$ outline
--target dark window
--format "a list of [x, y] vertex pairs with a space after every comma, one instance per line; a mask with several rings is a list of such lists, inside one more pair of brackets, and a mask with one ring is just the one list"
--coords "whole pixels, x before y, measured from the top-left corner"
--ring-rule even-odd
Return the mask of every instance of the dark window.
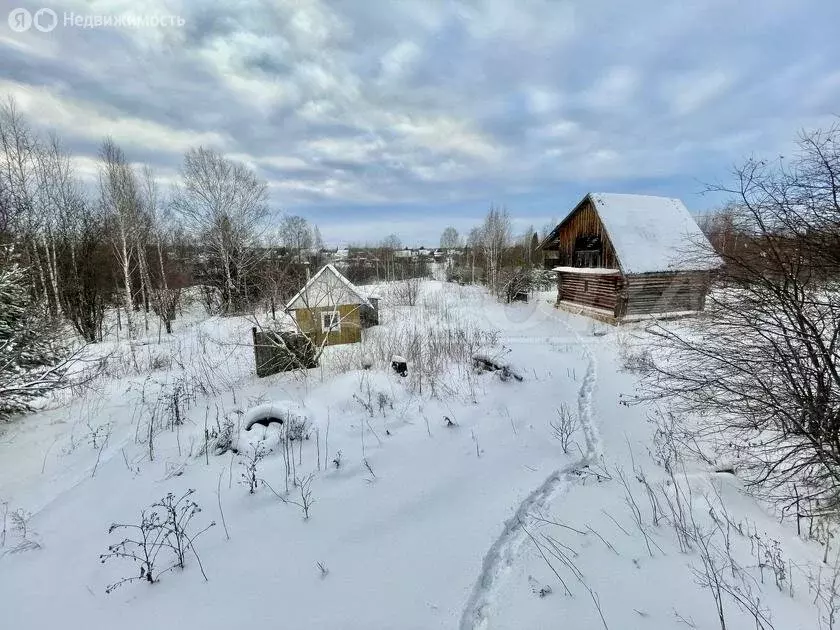
[[334, 311], [330, 312], [321, 312], [322, 322], [322, 332], [340, 332], [340, 317], [338, 311]]
[[575, 257], [575, 266], [588, 268], [599, 267], [601, 264], [601, 251], [577, 251]]
[[578, 267], [598, 267], [602, 265], [602, 243], [599, 235], [585, 235], [577, 238], [575, 242], [573, 261], [573, 266]]
[[584, 292], [588, 292], [588, 280], [584, 280], [583, 284], [583, 288]]

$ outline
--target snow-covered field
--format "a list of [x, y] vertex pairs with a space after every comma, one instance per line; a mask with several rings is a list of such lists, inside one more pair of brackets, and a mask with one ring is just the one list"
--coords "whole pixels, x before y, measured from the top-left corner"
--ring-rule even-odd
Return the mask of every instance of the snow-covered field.
[[[368, 331], [362, 347], [330, 347], [322, 366], [308, 373], [255, 379], [248, 319], [190, 318], [176, 322], [176, 333], [158, 345], [156, 336], [135, 347], [135, 358], [119, 343], [102, 344], [119, 355], [108, 364], [111, 376], [72, 399], [54, 401], [37, 413], [0, 427], [0, 502], [8, 503], [4, 547], [0, 549], [0, 617], [5, 628], [136, 628], [533, 629], [721, 628], [714, 592], [702, 583], [712, 576], [723, 582], [721, 608], [728, 628], [827, 629], [830, 574], [819, 547], [798, 537], [789, 524], [781, 525], [742, 491], [734, 475], [715, 474], [689, 462], [666, 470], [647, 407], [621, 405], [621, 395], [633, 393], [636, 376], [621, 368], [622, 331], [553, 309], [551, 293], [530, 304], [500, 305], [478, 289], [428, 281], [418, 307], [385, 307], [381, 326]], [[105, 594], [108, 584], [140, 574], [137, 565], [125, 559], [99, 560], [122, 532], [107, 533], [111, 523], [137, 524], [141, 511], [170, 492], [178, 496], [190, 488], [202, 510], [193, 519], [194, 530], [217, 523], [195, 541], [207, 582], [194, 556], [152, 585], [136, 580]], [[305, 520], [294, 486], [283, 502], [285, 467], [278, 427], [243, 429], [248, 409], [281, 400], [312, 419], [309, 439], [292, 442], [295, 473], [300, 480], [312, 473], [310, 516]], [[412, 364], [405, 380], [390, 371], [386, 357], [403, 343], [427, 344], [423, 378]], [[476, 372], [460, 354], [477, 348], [511, 364], [524, 380], [501, 380], [497, 372]], [[228, 419], [240, 454], [204, 454], [205, 439], [218, 433]], [[244, 463], [257, 443], [272, 451], [258, 463], [257, 476], [266, 482], [249, 494]], [[552, 429], [563, 412], [577, 419], [567, 454]], [[10, 516], [19, 509], [31, 513], [24, 536]], [[363, 354], [375, 360], [372, 370], [358, 369]], [[172, 562], [161, 552], [161, 569]]]

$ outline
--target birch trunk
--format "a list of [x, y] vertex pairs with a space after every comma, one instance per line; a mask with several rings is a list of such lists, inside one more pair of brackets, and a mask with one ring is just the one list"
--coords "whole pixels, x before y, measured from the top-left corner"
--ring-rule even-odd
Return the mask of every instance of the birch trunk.
[[56, 257], [54, 243], [52, 249], [50, 246], [51, 238], [44, 234], [42, 237], [43, 245], [45, 250], [47, 274], [54, 304], [53, 308], [50, 309], [52, 314], [55, 316], [59, 314], [61, 307], [58, 287], [57, 268]]
[[130, 271], [130, 252], [125, 227], [121, 220], [119, 227], [120, 235], [120, 248], [119, 257], [123, 275], [124, 289], [124, 303], [126, 314], [126, 321], [127, 335], [129, 339], [133, 338], [135, 333], [132, 313], [134, 305], [131, 288]]

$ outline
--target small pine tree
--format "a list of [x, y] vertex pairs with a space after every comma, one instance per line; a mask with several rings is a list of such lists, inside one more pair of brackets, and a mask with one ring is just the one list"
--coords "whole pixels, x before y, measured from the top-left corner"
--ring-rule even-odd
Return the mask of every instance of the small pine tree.
[[54, 322], [47, 321], [31, 296], [25, 271], [16, 264], [0, 266], [0, 421], [13, 414], [28, 410], [31, 400], [44, 395], [64, 382], [65, 370], [60, 366], [64, 352], [57, 340]]

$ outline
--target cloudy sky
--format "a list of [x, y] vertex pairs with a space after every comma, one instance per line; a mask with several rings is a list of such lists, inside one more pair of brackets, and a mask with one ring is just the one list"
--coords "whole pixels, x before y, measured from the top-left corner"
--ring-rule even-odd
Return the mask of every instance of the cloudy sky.
[[[519, 230], [560, 217], [588, 190], [681, 196], [692, 210], [702, 213], [722, 200], [699, 194], [708, 182], [725, 181], [732, 166], [750, 155], [773, 157], [788, 152], [799, 130], [830, 125], [840, 113], [840, 3], [835, 0], [686, 0], [681, 2], [596, 0], [77, 0], [35, 2], [0, 0], [0, 95], [13, 95], [36, 126], [57, 131], [73, 151], [80, 173], [93, 178], [97, 145], [109, 133], [135, 162], [151, 164], [163, 180], [175, 180], [184, 150], [206, 144], [254, 167], [269, 183], [273, 207], [319, 223], [328, 242], [373, 242], [394, 231], [407, 243], [434, 244], [447, 224], [465, 231], [479, 220], [491, 202], [508, 206]], [[55, 30], [15, 32], [4, 17], [19, 8], [52, 8], [59, 17]], [[169, 17], [162, 26], [81, 28], [72, 17], [116, 16]]]

